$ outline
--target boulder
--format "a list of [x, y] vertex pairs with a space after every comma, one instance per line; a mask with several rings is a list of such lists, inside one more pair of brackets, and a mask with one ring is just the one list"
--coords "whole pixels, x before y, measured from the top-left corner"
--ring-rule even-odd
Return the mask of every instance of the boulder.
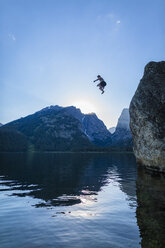
[[165, 172], [165, 60], [160, 62], [151, 62], [147, 64], [144, 71], [144, 75], [139, 84], [130, 104], [129, 113], [130, 111], [130, 126], [133, 138], [134, 152], [138, 163], [143, 165], [148, 168], [154, 170], [161, 172]]

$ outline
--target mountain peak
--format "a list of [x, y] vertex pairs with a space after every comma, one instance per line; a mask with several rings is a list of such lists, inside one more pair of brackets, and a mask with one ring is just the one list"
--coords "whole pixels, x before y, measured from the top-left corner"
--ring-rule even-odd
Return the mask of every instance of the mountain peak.
[[46, 107], [37, 112], [33, 114], [6, 124], [7, 126], [11, 127], [25, 135], [27, 139], [36, 149], [41, 150], [50, 150], [69, 149], [83, 147], [88, 147], [92, 145], [91, 142], [95, 145], [102, 146], [109, 146], [111, 143], [111, 135], [104, 124], [97, 116], [95, 113], [83, 114], [80, 109], [73, 106], [63, 107], [56, 105], [53, 105]]
[[93, 112], [85, 114], [87, 116], [95, 116], [97, 115]]
[[129, 122], [130, 122], [129, 109], [125, 108], [124, 108], [118, 120], [117, 126], [115, 131], [112, 135], [112, 141], [114, 145], [127, 146], [132, 146], [132, 136], [130, 131]]
[[42, 112], [50, 110], [52, 110], [58, 111], [64, 108], [58, 105], [51, 105], [49, 106], [48, 106], [44, 108], [39, 111], [36, 112]]
[[128, 130], [130, 129], [129, 126], [130, 118], [129, 114], [129, 110], [128, 108], [124, 108], [122, 111], [122, 112], [118, 120], [118, 121], [117, 125], [116, 130], [121, 128], [124, 129]]

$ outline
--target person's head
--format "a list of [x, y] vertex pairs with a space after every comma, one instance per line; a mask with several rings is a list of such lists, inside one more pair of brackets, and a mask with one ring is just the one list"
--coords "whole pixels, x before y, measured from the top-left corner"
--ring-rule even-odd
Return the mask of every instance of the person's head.
[[96, 77], [100, 78], [102, 76], [99, 75]]

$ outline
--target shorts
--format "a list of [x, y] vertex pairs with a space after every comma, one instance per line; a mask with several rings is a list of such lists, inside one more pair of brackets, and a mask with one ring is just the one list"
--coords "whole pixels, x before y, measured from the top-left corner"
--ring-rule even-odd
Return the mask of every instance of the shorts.
[[107, 82], [104, 81], [100, 82], [100, 85], [103, 87], [107, 86], [106, 85], [106, 83]]

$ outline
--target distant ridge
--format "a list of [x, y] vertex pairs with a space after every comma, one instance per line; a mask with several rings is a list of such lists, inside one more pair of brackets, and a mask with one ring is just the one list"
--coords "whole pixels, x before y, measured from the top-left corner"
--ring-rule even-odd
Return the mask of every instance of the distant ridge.
[[[11, 148], [10, 144], [12, 134], [15, 138], [15, 142], [17, 142], [16, 136], [21, 135], [26, 141], [26, 145], [30, 150], [53, 151], [61, 151], [85, 149], [90, 149], [94, 146], [98, 146], [103, 147], [110, 146], [111, 142], [111, 135], [104, 124], [94, 113], [85, 115], [80, 110], [73, 106], [65, 107], [61, 107], [56, 105], [47, 107], [35, 113], [11, 122], [4, 125], [0, 128], [0, 138], [1, 136], [0, 144], [1, 150], [9, 149], [7, 147]], [[20, 146], [17, 146], [21, 149], [18, 150], [22, 150]], [[6, 138], [9, 136], [11, 138]]]
[[93, 151], [128, 150], [132, 150], [132, 138], [129, 126], [129, 114], [128, 109], [123, 109], [120, 118], [119, 116], [117, 127], [112, 135], [103, 122], [99, 119], [95, 113], [83, 114], [80, 109], [73, 106], [63, 107], [56, 105], [43, 108], [35, 113], [8, 123], [0, 127], [0, 151], [75, 151], [88, 150]]

